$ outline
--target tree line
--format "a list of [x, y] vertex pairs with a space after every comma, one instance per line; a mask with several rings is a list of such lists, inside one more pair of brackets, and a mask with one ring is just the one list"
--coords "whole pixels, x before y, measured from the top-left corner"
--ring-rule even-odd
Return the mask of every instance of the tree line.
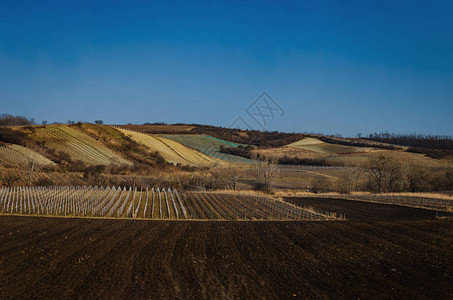
[[329, 179], [324, 177], [320, 177], [313, 183], [313, 190], [319, 192], [335, 191], [347, 193], [357, 191], [368, 191], [377, 193], [396, 192], [428, 192], [449, 191], [453, 190], [453, 165], [447, 165], [441, 168], [437, 168], [412, 164], [404, 164], [397, 159], [389, 155], [380, 155], [380, 156], [372, 158], [364, 165], [356, 165], [352, 164], [346, 165], [342, 175], [336, 180]]
[[25, 117], [21, 116], [14, 116], [10, 114], [1, 114], [0, 117], [0, 126], [21, 126], [34, 125], [35, 123], [34, 119], [32, 118], [29, 119]]
[[412, 134], [397, 134], [386, 132], [381, 133], [374, 133], [369, 135], [367, 139], [386, 143], [405, 146], [417, 148], [439, 149], [444, 150], [453, 150], [453, 137], [445, 135], [434, 135]]

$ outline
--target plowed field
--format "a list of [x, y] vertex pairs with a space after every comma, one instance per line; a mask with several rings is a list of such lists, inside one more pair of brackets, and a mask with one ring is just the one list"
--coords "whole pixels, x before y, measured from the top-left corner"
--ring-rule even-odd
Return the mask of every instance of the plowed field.
[[394, 205], [370, 203], [364, 202], [340, 199], [316, 198], [299, 198], [292, 197], [284, 199], [286, 201], [304, 207], [310, 206], [322, 211], [332, 211], [338, 213], [345, 214], [347, 219], [356, 221], [385, 220], [418, 219], [432, 219], [436, 217], [436, 212], [428, 210]]
[[199, 299], [246, 298], [250, 299], [339, 298], [382, 298], [445, 299], [453, 297], [453, 220], [402, 220], [367, 222], [249, 222], [193, 221], [139, 221], [0, 216], [0, 298], [107, 299]]

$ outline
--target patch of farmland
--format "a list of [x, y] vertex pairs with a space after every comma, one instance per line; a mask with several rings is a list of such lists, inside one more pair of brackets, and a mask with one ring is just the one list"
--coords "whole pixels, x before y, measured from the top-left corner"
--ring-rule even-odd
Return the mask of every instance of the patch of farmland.
[[191, 148], [199, 150], [201, 152], [216, 158], [231, 162], [240, 163], [245, 163], [249, 164], [253, 162], [253, 161], [249, 159], [220, 152], [222, 146], [225, 147], [238, 147], [239, 144], [227, 141], [213, 137], [208, 135], [198, 134], [172, 134], [170, 135], [160, 135], [163, 137], [170, 139], [187, 146]]
[[340, 213], [345, 214], [348, 220], [358, 220], [362, 221], [381, 220], [392, 220], [415, 219], [434, 219], [436, 216], [436, 212], [430, 210], [394, 205], [374, 203], [362, 202], [342, 199], [306, 197], [288, 197], [284, 200], [297, 205], [310, 206], [320, 210], [333, 211]]
[[319, 153], [326, 154], [339, 154], [361, 152], [365, 152], [373, 149], [369, 147], [362, 147], [348, 146], [337, 144], [327, 143], [315, 138], [307, 137], [303, 139], [285, 146], [283, 147], [295, 148], [302, 149]]
[[44, 128], [37, 128], [35, 134], [39, 138], [43, 139], [46, 143], [46, 147], [52, 148], [58, 151], [68, 154], [71, 159], [75, 161], [78, 160], [90, 165], [131, 165], [131, 162], [123, 158], [97, 140], [75, 129], [68, 126], [47, 126]]
[[22, 166], [34, 161], [37, 165], [44, 166], [52, 165], [56, 164], [47, 158], [32, 150], [19, 145], [11, 144], [6, 145], [0, 145], [0, 163], [7, 166]]
[[337, 219], [335, 214], [323, 213], [289, 204], [272, 198], [256, 196], [209, 193], [193, 193], [187, 192], [181, 195], [174, 189], [147, 188], [145, 190], [129, 187], [108, 187], [66, 186], [34, 187], [5, 187], [0, 189], [0, 213], [53, 216], [103, 217], [118, 218], [177, 219], [216, 220], [316, 220], [320, 221]]
[[163, 156], [166, 161], [176, 164], [204, 167], [205, 166], [212, 166], [216, 164], [222, 164], [222, 161], [216, 158], [207, 155], [170, 139], [156, 135], [151, 135], [129, 130], [121, 128], [116, 128], [137, 142], [147, 146], [152, 151], [156, 151]]
[[451, 280], [453, 276], [453, 220], [420, 220], [361, 222], [279, 222], [157, 221], [24, 217], [2, 215], [0, 219], [0, 299], [233, 299], [451, 299], [453, 295]]

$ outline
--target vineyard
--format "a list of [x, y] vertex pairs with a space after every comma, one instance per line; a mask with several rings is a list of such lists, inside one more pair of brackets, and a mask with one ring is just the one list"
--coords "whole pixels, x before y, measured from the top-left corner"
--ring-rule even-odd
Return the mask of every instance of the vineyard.
[[55, 164], [50, 160], [36, 152], [30, 149], [17, 145], [12, 144], [10, 145], [0, 145], [0, 164], [7, 166], [22, 166], [26, 165], [31, 162], [35, 163], [42, 166], [51, 165]]
[[121, 132], [135, 141], [148, 147], [152, 151], [157, 151], [167, 161], [175, 164], [179, 164], [191, 166], [205, 167], [214, 165], [215, 164], [222, 164], [222, 161], [179, 143], [173, 140], [156, 135], [150, 135], [134, 131], [121, 128], [116, 128]]
[[[12, 214], [42, 215], [49, 216], [105, 217], [112, 218], [170, 219], [189, 220], [332, 220], [338, 217], [334, 214], [317, 212], [309, 208], [303, 208], [271, 198], [258, 196], [187, 192], [180, 195], [176, 189], [167, 189], [153, 188], [144, 190], [135, 188], [76, 186], [53, 186], [51, 187], [9, 187], [0, 189], [0, 212]], [[344, 219], [343, 215], [337, 219]]]
[[187, 146], [198, 150], [201, 152], [213, 157], [228, 161], [240, 163], [253, 163], [250, 159], [245, 158], [224, 153], [220, 152], [222, 146], [225, 147], [238, 147], [239, 144], [230, 142], [207, 135], [197, 134], [169, 134], [160, 136], [170, 139]]
[[123, 158], [111, 150], [95, 139], [69, 126], [48, 126], [44, 128], [36, 128], [36, 137], [45, 141], [47, 147], [53, 148], [57, 151], [67, 154], [71, 159], [75, 161], [79, 160], [90, 165], [131, 165], [131, 162]]

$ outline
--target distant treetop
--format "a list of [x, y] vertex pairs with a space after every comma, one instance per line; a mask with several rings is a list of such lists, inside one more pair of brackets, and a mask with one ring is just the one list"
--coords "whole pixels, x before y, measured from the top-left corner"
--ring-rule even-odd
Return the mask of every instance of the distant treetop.
[[1, 114], [0, 117], [0, 126], [15, 126], [34, 125], [35, 123], [34, 118], [28, 119], [26, 117], [20, 116], [14, 116], [10, 114]]

